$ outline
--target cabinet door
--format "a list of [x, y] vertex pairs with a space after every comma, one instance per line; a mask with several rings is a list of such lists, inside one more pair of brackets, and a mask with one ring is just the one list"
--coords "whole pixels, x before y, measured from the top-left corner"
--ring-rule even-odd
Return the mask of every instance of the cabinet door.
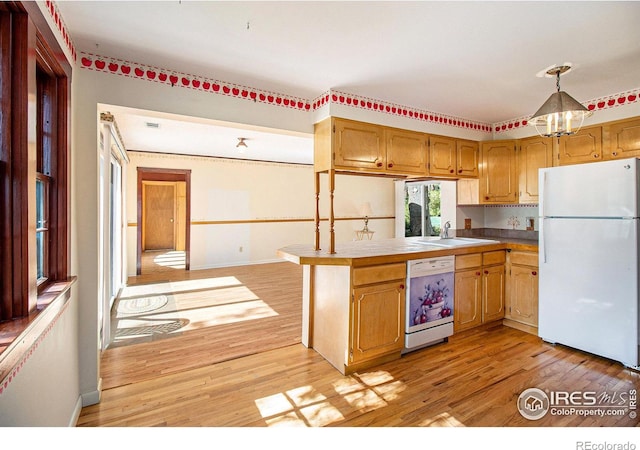
[[429, 136], [429, 175], [436, 176], [456, 176], [456, 152], [456, 140], [452, 138], [448, 138], [439, 136]]
[[578, 133], [567, 136], [563, 136], [559, 139], [558, 160], [558, 165], [564, 165], [582, 163], [594, 162], [602, 160], [602, 126], [582, 128]]
[[382, 128], [378, 126], [370, 124], [339, 119], [336, 119], [334, 123], [335, 127], [334, 136], [334, 164], [336, 168], [359, 169], [370, 171], [385, 171], [385, 166], [384, 145]]
[[384, 133], [386, 146], [386, 171], [396, 173], [418, 175], [427, 175], [427, 160], [426, 135], [420, 133], [396, 129], [385, 129]]
[[456, 142], [457, 154], [457, 175], [461, 177], [471, 177], [473, 178], [478, 177], [479, 173], [478, 169], [479, 157], [479, 146], [477, 142], [471, 141], [459, 140]]
[[509, 141], [504, 141], [486, 142], [482, 144], [482, 148], [481, 159], [482, 161], [480, 194], [482, 203], [515, 203], [517, 200], [517, 193], [518, 183], [517, 178], [516, 143], [513, 139]]
[[454, 331], [456, 332], [471, 328], [480, 325], [482, 321], [481, 306], [481, 301], [482, 291], [481, 286], [482, 278], [481, 269], [475, 269], [459, 271], [455, 273], [454, 294]]
[[483, 289], [482, 302], [483, 307], [482, 322], [488, 322], [503, 318], [505, 313], [505, 300], [504, 296], [505, 276], [505, 265], [483, 267], [482, 282]]
[[519, 203], [538, 203], [539, 199], [538, 188], [538, 169], [552, 166], [552, 149], [553, 143], [552, 138], [538, 137], [523, 139], [520, 144], [520, 149], [518, 156]]
[[605, 155], [607, 159], [616, 159], [640, 156], [640, 119], [635, 119], [614, 123], [609, 126], [609, 144], [607, 147], [607, 154]]
[[537, 268], [529, 266], [512, 265], [510, 271], [508, 283], [509, 283], [509, 306], [507, 314], [511, 319], [536, 327], [538, 323], [538, 283]]
[[355, 288], [353, 292], [353, 301], [350, 362], [355, 363], [397, 351], [401, 351], [404, 346], [405, 308], [405, 291], [404, 280], [391, 282]]

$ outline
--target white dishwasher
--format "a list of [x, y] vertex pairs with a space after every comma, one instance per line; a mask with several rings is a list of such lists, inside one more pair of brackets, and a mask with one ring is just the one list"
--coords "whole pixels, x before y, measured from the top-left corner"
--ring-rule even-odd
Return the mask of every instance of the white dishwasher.
[[405, 346], [404, 353], [447, 340], [453, 333], [454, 284], [455, 256], [444, 256], [440, 257], [408, 261], [407, 270], [406, 316], [405, 339]]

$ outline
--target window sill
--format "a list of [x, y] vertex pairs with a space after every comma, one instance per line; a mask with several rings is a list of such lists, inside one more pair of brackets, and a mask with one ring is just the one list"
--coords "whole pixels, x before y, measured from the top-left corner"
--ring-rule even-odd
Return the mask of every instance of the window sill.
[[71, 286], [75, 283], [77, 277], [71, 277], [66, 280], [53, 283], [45, 289], [38, 297], [36, 310], [27, 317], [13, 320], [0, 324], [0, 394], [10, 380], [16, 375], [22, 364], [30, 355], [30, 349], [37, 345], [44, 337], [50, 329], [50, 325], [54, 323], [67, 306], [70, 295]]

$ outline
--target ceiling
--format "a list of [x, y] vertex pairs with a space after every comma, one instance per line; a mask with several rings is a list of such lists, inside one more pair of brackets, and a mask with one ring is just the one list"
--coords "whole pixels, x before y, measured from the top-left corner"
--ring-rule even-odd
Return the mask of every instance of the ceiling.
[[[330, 89], [488, 124], [531, 115], [555, 89], [555, 80], [540, 75], [544, 68], [569, 62], [573, 69], [561, 77], [561, 88], [582, 102], [638, 88], [640, 69], [640, 2], [636, 1], [514, 1], [442, 1], [384, 2], [298, 1], [171, 1], [60, 1], [56, 3], [77, 50], [170, 69], [178, 67], [182, 71], [313, 100]], [[154, 131], [143, 126], [147, 111], [129, 116], [115, 115], [128, 148], [144, 150], [145, 134]], [[180, 133], [206, 130], [204, 123], [190, 125], [178, 124]], [[285, 139], [304, 139], [310, 163], [311, 139], [285, 135]], [[236, 128], [229, 132], [234, 146], [243, 131]], [[169, 131], [176, 118], [167, 118], [162, 128]], [[166, 142], [166, 137], [155, 142]]]

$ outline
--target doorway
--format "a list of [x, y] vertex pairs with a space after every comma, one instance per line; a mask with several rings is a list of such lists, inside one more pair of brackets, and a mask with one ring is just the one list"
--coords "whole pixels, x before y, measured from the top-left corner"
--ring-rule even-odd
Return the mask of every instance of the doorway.
[[[138, 172], [137, 208], [138, 212], [137, 243], [137, 264], [136, 275], [142, 275], [143, 267], [161, 267], [175, 269], [189, 270], [190, 190], [190, 170], [146, 168], [139, 167]], [[153, 266], [143, 264], [144, 261], [153, 261]]]

